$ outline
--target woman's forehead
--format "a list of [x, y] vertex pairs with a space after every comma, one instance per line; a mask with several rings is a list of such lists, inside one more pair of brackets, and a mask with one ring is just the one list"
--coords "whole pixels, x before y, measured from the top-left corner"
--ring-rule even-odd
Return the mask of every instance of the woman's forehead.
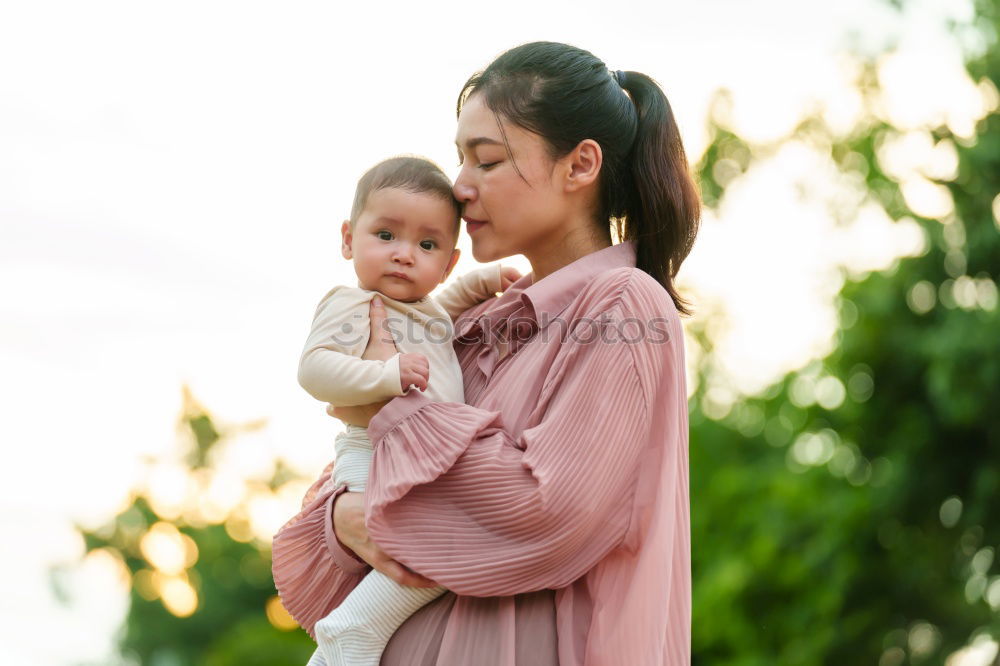
[[473, 148], [477, 145], [492, 143], [503, 145], [503, 132], [500, 126], [502, 119], [484, 103], [481, 95], [473, 95], [464, 104], [458, 118], [458, 125], [456, 133], [456, 143], [459, 148]]

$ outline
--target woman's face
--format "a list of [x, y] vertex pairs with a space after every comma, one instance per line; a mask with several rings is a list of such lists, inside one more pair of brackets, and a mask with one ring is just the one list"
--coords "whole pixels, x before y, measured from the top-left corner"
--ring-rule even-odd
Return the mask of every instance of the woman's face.
[[478, 262], [488, 262], [523, 253], [529, 260], [556, 247], [564, 239], [567, 202], [565, 193], [559, 185], [560, 163], [549, 158], [545, 141], [539, 136], [502, 119], [502, 133], [495, 113], [485, 105], [481, 95], [473, 93], [465, 103], [459, 116], [456, 142], [459, 152], [461, 169], [453, 188], [455, 196], [463, 205], [463, 216], [472, 241], [472, 252]]

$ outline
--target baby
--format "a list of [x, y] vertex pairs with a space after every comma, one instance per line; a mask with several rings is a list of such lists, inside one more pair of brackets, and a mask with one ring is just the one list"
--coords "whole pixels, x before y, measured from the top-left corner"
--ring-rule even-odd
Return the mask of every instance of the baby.
[[[453, 322], [462, 312], [505, 289], [520, 276], [512, 269], [493, 266], [465, 274], [433, 300], [427, 295], [448, 277], [461, 253], [456, 246], [461, 220], [460, 204], [453, 198], [450, 180], [435, 164], [421, 158], [397, 157], [382, 162], [365, 173], [358, 183], [350, 219], [342, 224], [342, 255], [353, 262], [359, 287], [335, 286], [320, 302], [299, 364], [298, 381], [314, 398], [340, 407], [367, 404], [402, 395], [413, 386], [435, 401], [465, 402], [462, 374], [452, 346]], [[391, 635], [416, 610], [445, 591], [443, 587], [423, 588], [402, 586], [373, 569], [337, 608], [316, 623], [314, 634], [319, 647], [309, 666], [376, 666]], [[373, 450], [365, 428], [349, 425], [335, 440], [335, 462], [331, 483], [362, 493], [365, 489]], [[369, 303], [379, 295], [400, 352], [387, 361], [361, 360], [369, 338]]]

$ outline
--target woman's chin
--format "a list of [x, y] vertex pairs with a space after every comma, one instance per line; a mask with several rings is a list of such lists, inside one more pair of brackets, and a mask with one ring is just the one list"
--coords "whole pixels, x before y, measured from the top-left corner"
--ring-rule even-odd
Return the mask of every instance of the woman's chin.
[[474, 259], [479, 263], [488, 263], [497, 261], [509, 255], [504, 255], [495, 248], [487, 246], [483, 243], [477, 244], [474, 240], [472, 243], [472, 254]]

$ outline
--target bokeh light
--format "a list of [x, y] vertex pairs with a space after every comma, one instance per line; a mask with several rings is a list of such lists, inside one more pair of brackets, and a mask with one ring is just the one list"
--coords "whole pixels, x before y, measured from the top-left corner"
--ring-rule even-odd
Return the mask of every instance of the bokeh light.
[[194, 613], [198, 605], [198, 594], [185, 576], [164, 576], [156, 580], [159, 595], [167, 609], [177, 617], [188, 617]]
[[161, 572], [168, 575], [177, 575], [196, 563], [198, 555], [197, 545], [191, 538], [181, 533], [173, 524], [161, 521], [154, 524], [141, 540], [141, 549], [144, 557]]
[[279, 596], [273, 596], [267, 601], [266, 608], [266, 614], [270, 623], [283, 631], [290, 631], [299, 627], [298, 623], [294, 620], [281, 603]]

